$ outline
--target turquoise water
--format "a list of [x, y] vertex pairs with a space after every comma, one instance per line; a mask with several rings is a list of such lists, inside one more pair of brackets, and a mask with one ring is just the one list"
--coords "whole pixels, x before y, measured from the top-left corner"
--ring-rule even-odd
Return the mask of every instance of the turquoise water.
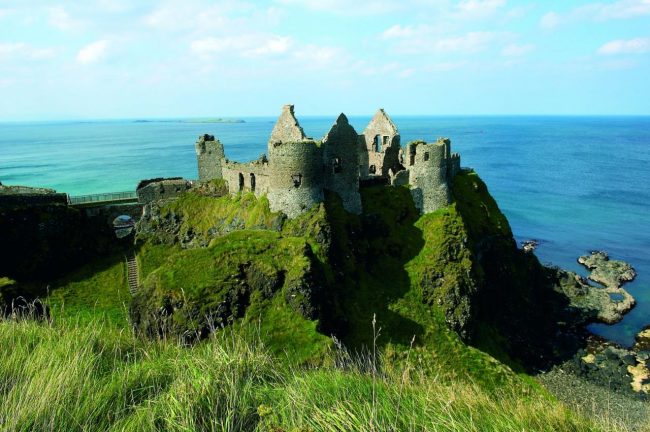
[[[441, 136], [451, 137], [454, 150], [461, 153], [462, 165], [474, 167], [486, 182], [510, 222], [518, 240], [533, 238], [541, 240], [536, 253], [542, 262], [555, 264], [585, 274], [575, 258], [593, 249], [605, 249], [613, 258], [627, 260], [637, 269], [638, 279], [626, 286], [639, 303], [622, 322], [613, 326], [591, 325], [592, 331], [627, 345], [632, 344], [634, 334], [644, 325], [650, 323], [650, 139], [650, 117], [393, 117], [405, 143], [413, 139], [433, 140]], [[199, 134], [208, 133], [220, 138], [230, 159], [243, 161], [254, 159], [266, 150], [266, 143], [276, 118], [245, 118], [246, 124], [210, 124], [159, 122], [138, 123], [133, 121], [10, 123], [0, 124], [0, 179], [3, 183], [50, 187], [73, 194], [133, 190], [139, 179], [174, 176], [196, 178], [197, 172], [193, 143]], [[320, 138], [332, 124], [332, 118], [301, 118], [301, 124], [309, 135]], [[360, 132], [370, 118], [350, 117], [351, 122]]]

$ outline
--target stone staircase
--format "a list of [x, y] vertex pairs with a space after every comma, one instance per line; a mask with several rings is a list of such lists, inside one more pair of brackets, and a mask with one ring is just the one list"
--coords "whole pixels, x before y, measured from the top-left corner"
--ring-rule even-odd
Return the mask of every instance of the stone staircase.
[[137, 292], [138, 286], [138, 267], [136, 258], [134, 252], [130, 252], [126, 257], [127, 271], [127, 276], [129, 287], [129, 291], [133, 297]]

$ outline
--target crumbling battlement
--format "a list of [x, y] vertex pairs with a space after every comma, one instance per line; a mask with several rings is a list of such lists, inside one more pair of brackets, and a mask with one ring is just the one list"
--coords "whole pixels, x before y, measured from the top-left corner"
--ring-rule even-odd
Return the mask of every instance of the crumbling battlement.
[[394, 186], [410, 185], [416, 206], [423, 213], [431, 212], [449, 204], [451, 200], [449, 183], [460, 169], [460, 155], [451, 152], [449, 139], [440, 139], [435, 143], [420, 141], [409, 143], [404, 157], [398, 129], [383, 109], [379, 109], [362, 134], [357, 133], [344, 114], [340, 115], [328, 133], [319, 142], [307, 137], [295, 116], [293, 105], [285, 105], [268, 141], [268, 159], [264, 154], [256, 161], [245, 163], [229, 161], [225, 156], [223, 145], [211, 135], [202, 135], [195, 145], [200, 181], [221, 178], [227, 181], [229, 193], [253, 192], [256, 196], [267, 195], [272, 211], [283, 211], [290, 218], [296, 217], [324, 200], [324, 190], [333, 191], [341, 197], [344, 208], [351, 213], [360, 214], [362, 210], [359, 188], [360, 182], [376, 184], [383, 181]]

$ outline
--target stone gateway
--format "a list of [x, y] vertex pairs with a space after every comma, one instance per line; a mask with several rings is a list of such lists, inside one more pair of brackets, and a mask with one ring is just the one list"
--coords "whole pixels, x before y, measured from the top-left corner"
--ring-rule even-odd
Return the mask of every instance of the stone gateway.
[[405, 156], [401, 147], [399, 130], [383, 109], [379, 109], [362, 134], [357, 133], [344, 114], [340, 114], [328, 133], [320, 141], [307, 137], [295, 116], [293, 105], [285, 105], [269, 139], [267, 155], [261, 155], [257, 160], [247, 163], [232, 162], [226, 158], [223, 143], [208, 134], [200, 136], [195, 146], [200, 180], [224, 179], [231, 194], [251, 192], [258, 196], [267, 195], [272, 211], [281, 211], [291, 218], [298, 216], [317, 204], [323, 202], [325, 189], [336, 193], [341, 197], [345, 210], [360, 215], [362, 208], [359, 183], [382, 183], [397, 186], [409, 186], [416, 206], [422, 213], [432, 212], [451, 203], [450, 183], [460, 168], [460, 155], [451, 152], [450, 139], [440, 139], [434, 143], [419, 141], [408, 143]]

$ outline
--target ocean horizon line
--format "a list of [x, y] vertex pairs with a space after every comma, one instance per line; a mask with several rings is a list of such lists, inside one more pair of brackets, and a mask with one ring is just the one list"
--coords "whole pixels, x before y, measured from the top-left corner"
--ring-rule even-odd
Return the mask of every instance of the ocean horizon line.
[[[204, 123], [237, 124], [239, 120], [275, 120], [279, 114], [270, 114], [268, 115], [238, 115], [192, 116], [150, 117], [146, 116], [124, 117], [71, 118], [49, 119], [0, 119], [0, 125], [10, 124], [41, 123], [88, 123], [111, 122], [154, 122], [177, 121], [196, 121], [200, 120]], [[406, 114], [394, 113], [387, 110], [394, 118], [646, 118], [650, 117], [650, 113], [644, 114], [531, 114], [525, 113], [507, 114]], [[313, 114], [297, 115], [297, 117], [305, 119], [319, 119], [336, 118], [340, 113], [335, 114]], [[371, 113], [361, 114], [349, 114], [341, 112], [350, 118], [371, 118], [375, 111]]]

